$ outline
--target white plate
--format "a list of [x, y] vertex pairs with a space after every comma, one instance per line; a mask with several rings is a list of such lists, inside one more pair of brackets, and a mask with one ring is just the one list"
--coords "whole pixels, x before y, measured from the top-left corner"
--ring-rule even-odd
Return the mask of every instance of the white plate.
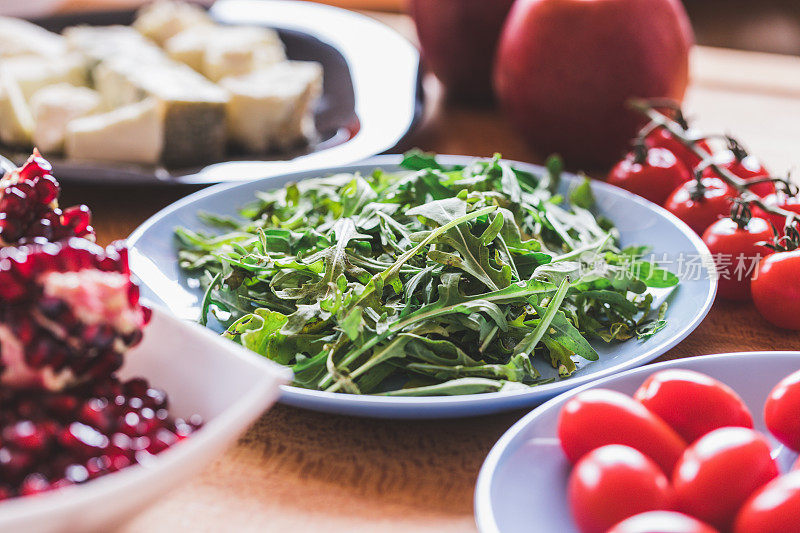
[[[360, 396], [303, 389], [289, 386], [283, 388], [281, 403], [333, 413], [391, 418], [425, 418], [470, 416], [532, 406], [579, 385], [651, 361], [685, 338], [704, 318], [714, 299], [717, 284], [713, 274], [713, 262], [707, 248], [691, 229], [664, 209], [628, 192], [601, 182], [593, 182], [592, 186], [600, 212], [613, 220], [620, 231], [622, 244], [651, 244], [657, 258], [664, 256], [677, 263], [665, 267], [679, 271], [677, 261], [683, 257], [686, 263], [693, 258], [696, 272], [682, 280], [680, 286], [669, 295], [668, 325], [649, 339], [641, 342], [634, 340], [611, 345], [593, 344], [600, 356], [598, 361], [586, 364], [570, 378], [520, 392], [479, 394], [467, 396], [415, 398], [401, 397]], [[196, 216], [200, 211], [235, 216], [238, 209], [253, 201], [255, 192], [281, 187], [289, 182], [341, 172], [370, 172], [377, 167], [390, 171], [399, 170], [400, 156], [378, 156], [360, 164], [300, 172], [234, 185], [218, 185], [192, 194], [157, 213], [136, 230], [128, 239], [132, 269], [142, 282], [142, 294], [161, 302], [181, 318], [198, 319], [202, 289], [190, 287], [189, 281], [178, 267], [174, 230], [178, 225], [201, 231], [209, 231]], [[470, 163], [474, 158], [461, 156], [440, 156], [437, 160], [446, 165]], [[575, 176], [565, 174], [561, 189], [563, 194], [580, 179]], [[543, 168], [534, 165], [513, 162], [519, 168], [541, 175]], [[545, 377], [555, 376], [543, 361], [536, 364]]]
[[34, 496], [16, 498], [0, 503], [0, 532], [56, 532], [109, 530], [206, 466], [240, 435], [278, 397], [279, 385], [291, 379], [291, 373], [285, 368], [259, 357], [199, 326], [181, 321], [158, 309], [154, 309], [153, 318], [146, 330], [142, 343], [127, 354], [125, 366], [119, 374], [124, 378], [143, 376], [153, 385], [167, 392], [172, 416], [186, 417], [196, 413], [203, 417], [204, 426], [187, 439], [159, 454], [148, 464], [131, 466], [80, 485], [72, 486]]
[[[570, 466], [560, 447], [556, 434], [557, 417], [563, 404], [580, 391], [592, 388], [606, 388], [632, 395], [649, 374], [665, 368], [683, 368], [705, 373], [729, 385], [740, 395], [751, 411], [756, 429], [765, 431], [762, 414], [764, 402], [771, 389], [785, 376], [800, 368], [800, 352], [749, 352], [703, 356], [670, 361], [628, 371], [581, 387], [541, 405], [510, 428], [494, 446], [484, 463], [478, 478], [475, 494], [475, 517], [481, 533], [529, 533], [533, 531], [568, 533], [577, 533], [566, 500], [566, 488]], [[788, 469], [796, 455], [773, 441], [773, 453], [784, 471]]]

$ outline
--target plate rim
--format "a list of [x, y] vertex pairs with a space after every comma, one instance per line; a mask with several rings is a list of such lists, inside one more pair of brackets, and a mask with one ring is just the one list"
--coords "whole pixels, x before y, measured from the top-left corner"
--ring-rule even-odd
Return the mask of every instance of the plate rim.
[[[182, 187], [255, 181], [264, 177], [282, 175], [300, 168], [311, 169], [320, 166], [345, 165], [392, 150], [401, 145], [419, 126], [424, 118], [425, 101], [420, 51], [397, 30], [364, 14], [329, 5], [288, 0], [271, 0], [268, 4], [257, 0], [216, 0], [208, 11], [216, 21], [223, 24], [247, 23], [303, 33], [332, 47], [340, 54], [349, 68], [354, 97], [354, 112], [359, 125], [359, 131], [345, 142], [319, 151], [305, 153], [286, 159], [253, 159], [223, 160], [206, 164], [196, 169], [175, 169], [176, 175], [164, 176], [171, 172], [159, 166], [151, 170], [141, 165], [123, 162], [61, 161], [73, 166], [72, 177], [56, 177], [63, 183], [113, 187], [119, 186]], [[397, 93], [385, 97], [378, 87], [369, 90], [369, 80], [380, 75], [371, 70], [369, 59], [373, 54], [366, 52], [370, 34], [381, 35], [381, 57], [391, 54], [390, 59], [379, 62], [387, 65], [385, 73], [397, 78], [398, 64], [404, 65], [402, 82], [403, 106], [398, 108]], [[386, 117], [360, 111], [365, 104], [373, 110], [387, 105], [389, 99], [402, 116], [391, 122], [386, 122]], [[87, 16], [131, 12], [136, 9], [89, 10], [80, 16]], [[65, 14], [55, 14], [24, 18], [38, 24]], [[338, 32], [330, 29], [344, 24], [352, 28], [346, 32]], [[2, 146], [3, 153], [13, 154], [13, 147]], [[241, 19], [238, 12], [247, 12], [247, 21]], [[83, 178], [85, 172], [102, 174]]]
[[[458, 396], [394, 397], [366, 395], [345, 395], [282, 385], [281, 403], [326, 412], [368, 417], [395, 418], [456, 418], [499, 412], [528, 407], [535, 402], [534, 397], [546, 396], [546, 400], [575, 388], [643, 365], [658, 357], [686, 338], [706, 317], [715, 299], [718, 281], [714, 275], [707, 277], [708, 291], [705, 300], [694, 317], [670, 338], [645, 350], [637, 356], [602, 371], [521, 391], [497, 392]], [[372, 157], [352, 164], [312, 169], [305, 169], [252, 181], [218, 184], [187, 195], [154, 214], [137, 227], [126, 240], [132, 251], [150, 228], [163, 218], [197, 201], [223, 192], [264, 182], [269, 190], [269, 181], [313, 172], [322, 175], [344, 172], [360, 167], [376, 167], [399, 164], [402, 158], [401, 154], [386, 154]], [[592, 186], [608, 190], [659, 214], [673, 224], [688, 239], [703, 258], [703, 265], [712, 275], [713, 263], [711, 253], [701, 239], [689, 226], [665, 209], [628, 191], [598, 180], [592, 180]], [[446, 164], [460, 164], [475, 160], [475, 156], [437, 154], [437, 161]], [[513, 160], [504, 160], [519, 168], [541, 171], [542, 166]], [[568, 173], [569, 179], [577, 179], [576, 175]], [[428, 408], [421, 412], [420, 407]], [[142, 285], [148, 285], [141, 279]]]
[[540, 417], [545, 413], [585, 390], [593, 388], [598, 388], [616, 380], [625, 378], [631, 375], [657, 372], [662, 369], [700, 360], [707, 361], [715, 361], [728, 358], [776, 356], [785, 357], [800, 357], [800, 351], [784, 350], [745, 351], [698, 355], [635, 367], [582, 385], [567, 391], [537, 406], [511, 426], [494, 444], [484, 460], [478, 475], [473, 496], [474, 516], [478, 530], [482, 533], [500, 533], [491, 504], [491, 486], [500, 463], [512, 444]]

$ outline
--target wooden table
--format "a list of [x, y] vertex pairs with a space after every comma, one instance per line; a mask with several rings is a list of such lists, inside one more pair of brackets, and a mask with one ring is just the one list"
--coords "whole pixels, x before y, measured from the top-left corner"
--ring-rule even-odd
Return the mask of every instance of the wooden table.
[[[330, 531], [357, 532], [406, 531], [457, 532], [474, 530], [472, 500], [474, 483], [484, 457], [501, 434], [525, 412], [517, 412], [471, 419], [418, 422], [371, 420], [328, 415], [277, 406], [263, 416], [230, 451], [202, 473], [122, 528], [126, 531]], [[686, 107], [698, 126], [708, 131], [733, 131], [775, 171], [782, 172], [800, 160], [800, 59], [698, 47], [693, 57], [693, 80]], [[444, 106], [433, 79], [426, 82], [431, 95], [432, 113], [411, 143], [441, 153], [488, 155], [498, 150], [509, 158], [534, 162], [542, 160], [517, 139], [496, 110]], [[800, 349], [800, 336], [770, 327], [749, 306], [717, 302], [702, 325], [661, 360], [728, 351]], [[93, 209], [100, 243], [123, 238], [146, 218], [191, 190], [184, 189], [115, 189], [65, 185], [64, 203], [85, 202]], [[410, 21], [400, 15], [384, 16], [380, 18], [407, 33]]]

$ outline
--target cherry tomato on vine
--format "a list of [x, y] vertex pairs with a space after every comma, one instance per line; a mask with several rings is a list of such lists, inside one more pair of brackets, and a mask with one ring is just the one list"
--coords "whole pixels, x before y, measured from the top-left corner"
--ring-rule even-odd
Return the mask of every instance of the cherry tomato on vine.
[[584, 456], [575, 466], [570, 476], [568, 487], [568, 501], [576, 524], [582, 533], [605, 533], [608, 529], [627, 517], [647, 511], [670, 508], [672, 501], [672, 491], [667, 478], [655, 463], [640, 452], [627, 446], [617, 445], [608, 445], [596, 449]]
[[785, 377], [772, 389], [764, 405], [764, 418], [767, 428], [773, 435], [777, 439], [788, 447], [796, 451], [800, 451], [800, 370]]
[[755, 307], [764, 318], [772, 324], [781, 328], [793, 330], [800, 330], [800, 268], [800, 250], [774, 253], [761, 259], [753, 274], [751, 284], [751, 291]]
[[735, 521], [734, 533], [796, 533], [800, 524], [800, 472], [794, 471], [772, 481], [753, 494], [740, 510]]
[[702, 236], [703, 240], [708, 247], [716, 263], [718, 274], [718, 296], [732, 300], [745, 301], [751, 299], [751, 277], [754, 267], [761, 258], [772, 253], [771, 249], [755, 244], [759, 242], [772, 241], [773, 233], [768, 222], [764, 218], [752, 217], [743, 228], [730, 218], [719, 219], [706, 229]]
[[730, 211], [733, 199], [738, 196], [738, 192], [721, 179], [717, 178], [701, 178], [702, 188], [698, 186], [697, 180], [688, 181], [675, 190], [665, 202], [664, 207], [686, 223], [700, 236], [712, 224], [717, 220], [727, 215]]
[[672, 511], [649, 511], [628, 518], [611, 528], [607, 533], [719, 533], [716, 529], [688, 515]]
[[[763, 200], [766, 205], [772, 207], [777, 207], [789, 211], [800, 214], [800, 197], [794, 196], [790, 196], [784, 193], [776, 193], [765, 196]], [[782, 236], [786, 221], [786, 217], [776, 214], [766, 213], [760, 208], [756, 206], [752, 210], [754, 216], [758, 216], [763, 218], [772, 223]], [[797, 219], [800, 220], [800, 215]]]
[[718, 428], [728, 426], [753, 427], [752, 417], [746, 405], [733, 389], [706, 374], [684, 369], [670, 369], [657, 372], [649, 376], [634, 394], [634, 398], [672, 427], [687, 442], [692, 443], [702, 436]]
[[641, 404], [625, 394], [605, 389], [591, 389], [578, 394], [565, 403], [559, 415], [557, 432], [564, 452], [570, 461], [574, 463], [591, 450], [610, 444], [622, 444], [638, 450], [658, 464], [666, 474], [670, 474], [686, 446], [682, 438], [662, 420], [648, 410]]
[[[665, 128], [659, 127], [646, 136], [646, 142], [647, 146], [653, 148], [657, 147], [664, 148], [670, 151], [689, 169], [691, 169], [699, 164], [702, 159], [684, 145], [681, 141], [677, 139]], [[695, 132], [690, 129], [687, 134], [694, 140], [695, 145], [710, 154], [712, 151], [708, 143]]]
[[754, 492], [779, 475], [778, 468], [770, 453], [770, 444], [764, 436], [751, 429], [739, 427], [725, 427], [713, 431], [700, 438], [688, 448], [677, 465], [673, 474], [672, 481], [675, 492], [677, 510], [693, 516], [718, 528], [727, 530], [740, 507]]
[[[740, 153], [729, 150], [725, 150], [714, 155], [713, 159], [714, 163], [727, 169], [737, 176], [747, 181], [751, 181], [760, 178], [769, 176], [769, 172], [755, 156], [744, 153]], [[748, 189], [758, 195], [763, 197], [776, 192], [774, 184], [769, 182], [755, 184]], [[709, 167], [703, 171], [703, 177], [719, 177], [716, 171], [713, 168]]]
[[664, 148], [646, 148], [642, 146], [635, 149], [613, 167], [607, 178], [608, 183], [623, 188], [657, 204], [662, 205], [669, 195], [679, 186], [692, 178], [691, 173], [682, 162], [678, 160], [672, 152]]

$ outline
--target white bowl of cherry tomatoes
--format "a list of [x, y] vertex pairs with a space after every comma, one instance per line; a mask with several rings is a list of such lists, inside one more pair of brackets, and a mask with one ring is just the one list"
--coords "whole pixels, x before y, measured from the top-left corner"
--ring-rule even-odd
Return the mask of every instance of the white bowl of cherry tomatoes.
[[481, 471], [475, 493], [476, 520], [482, 532], [548, 531], [594, 533], [788, 533], [797, 531], [800, 523], [800, 470], [797, 458], [800, 443], [800, 352], [752, 352], [687, 358], [639, 368], [587, 385], [543, 404], [513, 426], [492, 449]]

